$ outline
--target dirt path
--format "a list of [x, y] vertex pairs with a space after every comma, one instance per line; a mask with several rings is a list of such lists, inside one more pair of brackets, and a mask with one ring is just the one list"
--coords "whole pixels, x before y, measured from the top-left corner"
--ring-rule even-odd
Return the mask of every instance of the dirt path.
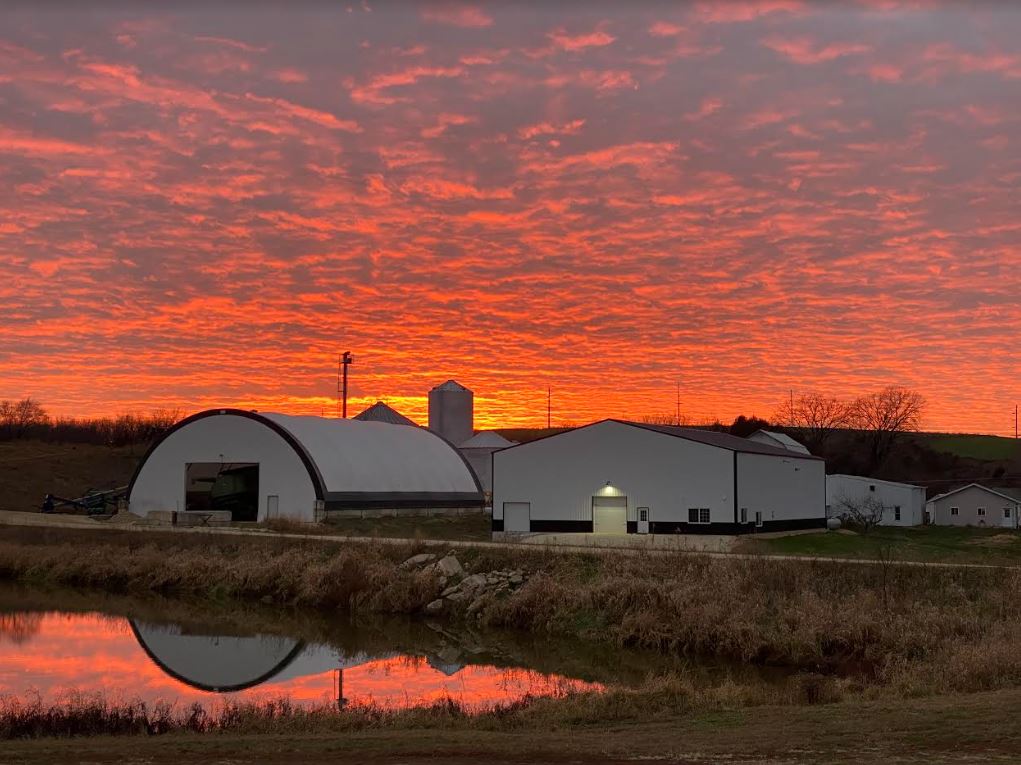
[[[535, 550], [549, 550], [568, 553], [615, 554], [645, 555], [652, 554], [709, 556], [715, 558], [789, 560], [832, 564], [887, 565], [959, 569], [1003, 569], [1015, 567], [1006, 565], [895, 560], [883, 562], [876, 559], [734, 553], [672, 549], [602, 546], [593, 543], [574, 545], [561, 543], [544, 545], [502, 541], [454, 540], [415, 539], [422, 546], [448, 549], [453, 548], [485, 548]], [[408, 544], [409, 538], [343, 536], [330, 534], [278, 532], [268, 530], [225, 527], [187, 527], [99, 521], [83, 516], [26, 512], [0, 511], [0, 525], [77, 529], [101, 532], [115, 530], [142, 533], [168, 533], [249, 536], [264, 538], [310, 539], [339, 544], [360, 544], [376, 542], [387, 544]]]

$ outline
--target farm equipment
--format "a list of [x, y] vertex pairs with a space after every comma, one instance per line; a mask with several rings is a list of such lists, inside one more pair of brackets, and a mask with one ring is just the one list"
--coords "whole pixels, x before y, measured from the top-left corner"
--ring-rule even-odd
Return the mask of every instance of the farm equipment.
[[74, 499], [68, 499], [49, 494], [44, 499], [41, 510], [45, 513], [83, 513], [89, 515], [101, 515], [117, 513], [118, 502], [126, 496], [127, 486], [103, 491], [90, 490], [81, 497]]

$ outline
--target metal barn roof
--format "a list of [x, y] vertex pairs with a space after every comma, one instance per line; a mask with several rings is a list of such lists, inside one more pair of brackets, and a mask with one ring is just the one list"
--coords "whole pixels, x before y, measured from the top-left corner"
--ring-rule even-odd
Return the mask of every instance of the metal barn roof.
[[797, 452], [803, 454], [811, 454], [807, 447], [785, 433], [761, 429], [749, 436], [749, 440], [758, 440], [762, 439], [767, 441], [771, 440], [777, 445], [789, 451]]
[[610, 421], [654, 431], [736, 452], [819, 460], [822, 459], [812, 455], [793, 452], [787, 449], [770, 445], [725, 433], [697, 429], [678, 426], [656, 425], [619, 420]]
[[355, 420], [364, 421], [382, 422], [392, 424], [417, 426], [417, 424], [394, 409], [382, 401], [378, 401], [354, 417]]
[[434, 387], [432, 390], [437, 391], [462, 391], [467, 392], [469, 389], [452, 379]]

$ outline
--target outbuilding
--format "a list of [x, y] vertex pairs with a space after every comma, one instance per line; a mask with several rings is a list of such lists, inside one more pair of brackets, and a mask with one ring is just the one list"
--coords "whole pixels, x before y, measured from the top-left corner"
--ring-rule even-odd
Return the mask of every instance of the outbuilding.
[[934, 497], [926, 505], [926, 511], [930, 523], [935, 525], [956, 526], [977, 526], [1017, 528], [1019, 515], [1021, 511], [1021, 489], [994, 489], [973, 483]]
[[277, 517], [313, 522], [330, 510], [427, 510], [443, 508], [480, 509], [484, 502], [482, 489], [464, 458], [450, 443], [421, 427], [377, 422], [253, 412], [236, 409], [216, 409], [198, 413], [179, 422], [152, 446], [140, 463], [128, 487], [129, 511], [144, 516], [154, 512], [194, 513], [229, 512], [234, 521], [262, 521]]
[[459, 450], [472, 468], [485, 491], [492, 492], [492, 455], [497, 451], [512, 446], [515, 442], [509, 440], [494, 431], [482, 431], [458, 446]]
[[493, 533], [692, 534], [726, 534], [818, 528], [825, 527], [825, 465], [821, 459], [723, 433], [610, 419], [497, 451], [493, 456]]
[[827, 516], [836, 517], [847, 511], [847, 507], [868, 508], [872, 504], [881, 514], [880, 526], [916, 526], [924, 524], [925, 500], [925, 487], [853, 475], [835, 474], [827, 476]]
[[807, 447], [787, 434], [777, 431], [772, 431], [760, 429], [748, 437], [750, 440], [805, 455], [809, 455], [811, 453]]

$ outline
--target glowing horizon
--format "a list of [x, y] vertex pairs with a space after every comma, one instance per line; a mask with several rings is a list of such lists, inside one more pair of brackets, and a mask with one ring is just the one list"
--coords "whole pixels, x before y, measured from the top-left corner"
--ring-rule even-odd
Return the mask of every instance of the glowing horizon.
[[151, 6], [45, 12], [17, 3], [0, 10], [0, 200], [0, 400], [34, 396], [54, 415], [90, 416], [168, 408], [188, 413], [216, 405], [331, 416], [335, 411], [336, 355], [352, 350], [350, 415], [381, 399], [424, 424], [428, 389], [452, 377], [476, 392], [476, 428], [546, 425], [546, 387], [553, 387], [553, 424], [674, 414], [679, 383], [682, 415], [694, 422], [772, 415], [791, 390], [851, 398], [895, 383], [917, 390], [928, 400], [924, 429], [1012, 435], [1021, 361], [1021, 6], [862, 1], [851, 5], [764, 0], [632, 7], [441, 3], [298, 7], [287, 13], [225, 4], [161, 11]]

